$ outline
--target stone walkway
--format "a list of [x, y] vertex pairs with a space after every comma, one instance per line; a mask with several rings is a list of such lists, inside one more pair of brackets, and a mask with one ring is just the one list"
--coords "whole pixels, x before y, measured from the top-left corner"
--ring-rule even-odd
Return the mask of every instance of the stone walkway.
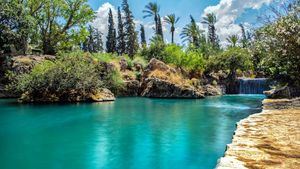
[[300, 169], [300, 98], [292, 100], [288, 100], [284, 99], [280, 100], [263, 100], [264, 108], [262, 112], [257, 114], [252, 115], [238, 123], [237, 129], [233, 138], [232, 143], [228, 145], [227, 150], [224, 157], [220, 159], [217, 169], [243, 169], [247, 168], [252, 169]]

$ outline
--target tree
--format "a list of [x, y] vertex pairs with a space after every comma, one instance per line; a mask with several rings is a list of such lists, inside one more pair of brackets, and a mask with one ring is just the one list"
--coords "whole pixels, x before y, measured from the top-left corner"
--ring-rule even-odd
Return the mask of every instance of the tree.
[[230, 35], [226, 40], [229, 42], [231, 47], [236, 47], [239, 39], [238, 35]]
[[252, 68], [252, 64], [251, 60], [250, 55], [247, 49], [245, 49], [238, 47], [231, 47], [226, 50], [210, 58], [210, 62], [207, 67], [216, 71], [221, 70], [225, 71], [229, 71], [229, 79], [234, 80], [235, 80], [237, 76], [236, 74], [237, 70], [242, 70], [242, 71], [251, 69]]
[[106, 44], [106, 49], [107, 53], [112, 53], [116, 52], [116, 31], [114, 26], [113, 15], [111, 9], [109, 11], [108, 17], [109, 15], [108, 20], [108, 32]]
[[191, 21], [191, 22], [183, 28], [183, 29], [180, 35], [184, 42], [188, 41], [191, 44], [196, 47], [199, 47], [201, 42], [205, 41], [205, 39], [202, 34], [203, 32], [198, 26], [195, 21], [193, 17], [191, 16], [190, 15]]
[[89, 51], [87, 52], [93, 53], [102, 52], [103, 50], [102, 33], [97, 29], [96, 29], [90, 25], [89, 26], [88, 28], [89, 34], [87, 38], [84, 42], [82, 46], [82, 49], [85, 51]]
[[245, 48], [248, 46], [248, 42], [249, 40], [246, 34], [246, 32], [243, 24], [238, 25], [240, 26], [242, 33], [242, 40], [241, 38], [242, 47]]
[[158, 34], [159, 34], [159, 14], [158, 14], [160, 9], [157, 3], [150, 2], [150, 3], [145, 6], [145, 10], [143, 10], [143, 13], [147, 14], [143, 16], [145, 17], [144, 18], [150, 17], [154, 17], [155, 27], [155, 33]]
[[36, 30], [33, 29], [34, 24], [33, 19], [34, 21], [33, 15], [38, 11], [39, 11], [43, 3], [36, 0], [22, 0], [24, 1], [18, 0], [2, 0], [0, 3], [0, 53], [11, 53], [11, 47], [24, 54], [26, 53], [29, 37], [33, 31], [36, 33]]
[[44, 0], [42, 6], [38, 12], [32, 14], [36, 20], [37, 26], [36, 30], [39, 31], [39, 35], [42, 42], [42, 47], [45, 54], [55, 54], [58, 50], [63, 49], [70, 49], [80, 41], [85, 39], [87, 31], [83, 31], [86, 24], [93, 19], [94, 13], [90, 6], [87, 4], [87, 0], [67, 0], [69, 1], [61, 0]]
[[218, 47], [219, 46], [218, 42], [218, 38], [216, 32], [215, 24], [217, 20], [216, 19], [216, 15], [213, 13], [209, 13], [202, 19], [205, 20], [201, 23], [209, 25], [208, 26], [208, 42], [212, 44], [214, 47]]
[[118, 30], [117, 45], [117, 50], [119, 55], [123, 55], [125, 52], [126, 48], [125, 37], [124, 26], [122, 18], [122, 16], [120, 8], [118, 8]]
[[161, 37], [163, 41], [163, 32], [161, 18], [159, 14], [158, 15], [158, 30], [157, 35], [161, 36]]
[[168, 15], [164, 18], [165, 22], [169, 24], [171, 28], [170, 27], [171, 37], [171, 42], [174, 43], [174, 37], [175, 29], [175, 25], [179, 20], [180, 18], [178, 17], [176, 18], [175, 14], [172, 14]]
[[147, 44], [145, 34], [145, 30], [143, 25], [141, 23], [140, 27], [140, 31], [141, 41], [142, 47], [146, 47]]
[[300, 78], [299, 74], [300, 66], [300, 44], [299, 40], [300, 34], [300, 22], [299, 9], [300, 3], [296, 4], [291, 4], [291, 6], [287, 16], [283, 16], [274, 22], [266, 25], [262, 28], [258, 29], [256, 33], [258, 37], [255, 42], [255, 44], [260, 47], [257, 49], [259, 54], [264, 56], [262, 59], [261, 63], [264, 68], [265, 72], [271, 75], [272, 78], [282, 83], [287, 83], [291, 86], [300, 87]]
[[125, 23], [124, 21], [125, 32], [126, 52], [130, 57], [133, 57], [136, 53], [138, 49], [137, 33], [135, 30], [134, 18], [132, 13], [129, 7], [128, 1], [127, 0], [123, 0], [122, 6], [125, 16]]

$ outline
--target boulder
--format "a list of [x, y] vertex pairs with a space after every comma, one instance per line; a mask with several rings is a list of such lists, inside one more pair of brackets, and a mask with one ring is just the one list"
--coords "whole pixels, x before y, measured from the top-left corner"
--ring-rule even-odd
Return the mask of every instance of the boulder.
[[154, 58], [152, 58], [149, 63], [146, 67], [143, 73], [143, 77], [146, 78], [151, 74], [151, 72], [155, 71], [155, 70], [164, 72], [165, 73], [174, 73], [174, 74], [178, 72], [173, 68], [169, 66], [163, 62], [158, 60]]
[[191, 98], [195, 99], [200, 98], [204, 98], [204, 92], [200, 89], [194, 86], [189, 83], [190, 81], [184, 78], [181, 73], [177, 71], [163, 62], [156, 59], [151, 59], [149, 63], [146, 67], [144, 71], [142, 76], [141, 91], [141, 96], [145, 97], [164, 98]]
[[90, 94], [88, 99], [86, 100], [90, 100], [94, 102], [99, 102], [114, 101], [116, 99], [113, 93], [109, 90], [105, 88], [103, 88], [101, 89], [96, 91]]
[[191, 98], [195, 99], [200, 98], [204, 98], [204, 93], [191, 86], [187, 87], [177, 85], [168, 81], [156, 78], [150, 78], [146, 80], [146, 87], [143, 91], [141, 95], [141, 96], [145, 97], [160, 98]]
[[124, 71], [128, 68], [128, 64], [125, 58], [122, 58], [119, 63], [120, 65], [120, 71]]
[[291, 95], [290, 90], [288, 86], [285, 86], [277, 89], [273, 89], [268, 91], [265, 91], [264, 93], [268, 98], [273, 99], [291, 98]]
[[121, 91], [120, 92], [120, 96], [131, 96], [136, 97], [134, 96], [139, 96], [140, 92], [140, 87], [141, 89], [140, 82], [137, 80], [128, 80], [130, 81], [125, 81], [124, 83], [125, 85], [123, 86], [125, 86], [123, 90]]
[[214, 96], [221, 95], [225, 94], [225, 88], [221, 86], [217, 85], [213, 85], [209, 84], [204, 86], [205, 95], [208, 96]]

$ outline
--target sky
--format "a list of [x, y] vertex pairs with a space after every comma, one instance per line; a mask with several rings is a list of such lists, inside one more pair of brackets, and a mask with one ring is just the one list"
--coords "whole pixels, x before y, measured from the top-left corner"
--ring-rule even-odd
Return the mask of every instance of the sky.
[[[176, 25], [175, 42], [182, 45], [182, 41], [179, 35], [183, 27], [190, 22], [189, 16], [191, 15], [196, 19], [197, 23], [202, 30], [206, 31], [207, 27], [201, 23], [205, 14], [213, 12], [216, 14], [217, 20], [216, 26], [218, 35], [222, 46], [227, 46], [226, 38], [230, 35], [236, 34], [240, 35], [241, 31], [239, 24], [241, 23], [245, 25], [246, 29], [257, 27], [259, 24], [257, 17], [265, 12], [269, 5], [279, 0], [154, 0], [150, 1], [146, 0], [128, 0], [130, 8], [135, 18], [136, 28], [138, 31], [141, 23], [145, 26], [146, 38], [149, 40], [154, 34], [153, 30], [154, 26], [153, 18], [143, 18], [144, 14], [142, 11], [149, 2], [156, 2], [160, 7], [160, 15], [163, 17], [169, 14], [174, 14], [180, 18], [179, 22]], [[104, 35], [103, 39], [105, 43], [107, 33], [108, 23], [108, 12], [111, 8], [113, 13], [116, 27], [117, 27], [117, 8], [121, 6], [122, 0], [88, 0], [88, 2], [96, 13], [96, 17], [92, 24], [95, 27], [101, 31]], [[164, 38], [166, 42], [171, 42], [170, 26], [163, 22]]]

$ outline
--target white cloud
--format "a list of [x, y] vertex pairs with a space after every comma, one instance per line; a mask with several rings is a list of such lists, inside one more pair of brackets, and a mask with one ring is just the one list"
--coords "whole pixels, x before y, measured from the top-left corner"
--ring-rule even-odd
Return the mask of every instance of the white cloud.
[[238, 24], [236, 23], [235, 22], [238, 17], [247, 9], [259, 9], [265, 4], [269, 4], [274, 0], [221, 0], [218, 4], [214, 6], [210, 6], [205, 9], [203, 14], [202, 17], [203, 17], [208, 13], [215, 13], [217, 18], [216, 29], [217, 27], [217, 33], [219, 36], [221, 43], [222, 46], [226, 46], [227, 42], [226, 43], [226, 38], [230, 35], [236, 34], [240, 34], [241, 30]]

